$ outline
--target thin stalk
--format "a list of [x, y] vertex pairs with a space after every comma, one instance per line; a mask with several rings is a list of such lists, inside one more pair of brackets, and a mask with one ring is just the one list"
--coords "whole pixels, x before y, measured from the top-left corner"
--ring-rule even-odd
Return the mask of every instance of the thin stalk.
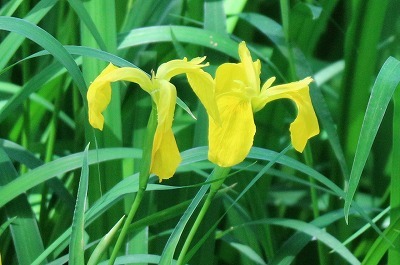
[[141, 168], [139, 174], [139, 187], [132, 205], [128, 215], [125, 221], [113, 250], [108, 264], [113, 265], [115, 261], [119, 251], [124, 241], [129, 229], [129, 227], [139, 207], [144, 195], [147, 185], [150, 174], [151, 159], [152, 151], [154, 136], [156, 130], [157, 124], [157, 112], [155, 104], [153, 103], [152, 109], [148, 123], [146, 133], [143, 150], [142, 161]]
[[281, 14], [282, 23], [285, 37], [286, 43], [289, 53], [288, 52], [289, 69], [290, 79], [293, 80], [297, 77], [295, 64], [295, 60], [293, 51], [291, 43], [290, 32], [290, 5], [289, 0], [280, 0]]
[[222, 185], [228, 174], [231, 168], [224, 168], [217, 166], [213, 172], [213, 176], [210, 181], [216, 181], [211, 184], [209, 194], [208, 194], [204, 203], [186, 239], [179, 256], [177, 262], [178, 265], [183, 264], [184, 259], [186, 254], [193, 239], [203, 219], [210, 206], [213, 199]]
[[[310, 191], [312, 206], [314, 219], [319, 218], [320, 214], [318, 203], [318, 195], [315, 186], [317, 184], [314, 178], [310, 177], [309, 176], [310, 187]], [[319, 264], [323, 265], [324, 264], [328, 264], [328, 262], [324, 249], [324, 247], [322, 243], [318, 241], [317, 244], [319, 260]], [[308, 166], [312, 167], [313, 163], [312, 154], [311, 149], [309, 145], [307, 145], [304, 151], [304, 157], [305, 161]]]

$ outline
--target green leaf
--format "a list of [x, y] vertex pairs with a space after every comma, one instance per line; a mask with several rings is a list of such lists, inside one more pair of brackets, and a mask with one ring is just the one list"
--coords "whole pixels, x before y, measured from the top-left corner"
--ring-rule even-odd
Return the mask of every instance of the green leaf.
[[[82, 159], [83, 153], [78, 153], [66, 156], [45, 164], [30, 171], [22, 175], [5, 186], [0, 187], [0, 207], [4, 206], [8, 202], [26, 191], [54, 177], [79, 168], [82, 164]], [[92, 150], [88, 152], [88, 162], [90, 165], [115, 159], [130, 158], [141, 158], [141, 150], [130, 148], [107, 148], [105, 149]]]
[[138, 28], [119, 36], [119, 44], [118, 49], [124, 49], [129, 47], [158, 42], [172, 42], [174, 37], [179, 42], [195, 44], [219, 51], [239, 60], [237, 49], [238, 45], [236, 41], [232, 40], [224, 35], [215, 32], [193, 27], [183, 26], [151, 26], [153, 27]]
[[38, 44], [51, 53], [68, 71], [78, 87], [80, 91], [84, 99], [85, 97], [87, 88], [81, 72], [79, 68], [72, 57], [58, 41], [46, 31], [31, 23], [22, 19], [11, 17], [0, 17], [0, 29], [9, 31], [17, 33], [30, 39]]
[[275, 44], [277, 48], [285, 57], [289, 57], [289, 52], [287, 46], [282, 26], [272, 19], [263, 15], [256, 13], [242, 13], [237, 16], [244, 20], [259, 30]]
[[73, 218], [71, 235], [69, 247], [69, 264], [76, 265], [84, 265], [84, 240], [85, 206], [87, 198], [88, 184], [89, 176], [88, 155], [89, 143], [85, 149], [83, 155], [83, 160], [77, 196], [76, 204], [74, 213]]
[[[24, 37], [16, 34], [11, 34], [1, 41], [0, 46], [0, 54], [2, 55], [0, 58], [0, 69], [3, 69], [7, 63], [12, 57], [24, 40]], [[42, 0], [34, 6], [24, 18], [24, 20], [37, 24], [48, 12], [58, 1], [56, 0]], [[9, 1], [12, 2], [18, 2], [16, 1]]]
[[123, 223], [125, 216], [123, 216], [112, 228], [101, 240], [96, 247], [88, 261], [87, 265], [94, 265], [98, 264], [101, 258], [104, 254], [112, 241], [117, 232]]
[[105, 44], [103, 39], [100, 34], [94, 22], [90, 16], [88, 12], [81, 1], [77, 0], [68, 0], [69, 3], [76, 13], [80, 19], [88, 29], [97, 43], [99, 47], [103, 50], [107, 50], [106, 44]]
[[[26, 194], [22, 194], [18, 196], [4, 206], [5, 213], [8, 219], [15, 218], [10, 224], [9, 226], [11, 233], [13, 243], [18, 261], [18, 264], [25, 265], [31, 264], [44, 250], [43, 244], [36, 220], [27, 198]], [[14, 179], [18, 179], [18, 174], [11, 161], [2, 147], [0, 145], [0, 187], [6, 185]]]
[[291, 228], [306, 234], [319, 240], [332, 249], [346, 260], [349, 264], [361, 264], [354, 255], [338, 240], [330, 234], [316, 226], [302, 221], [290, 219], [278, 218], [269, 218], [271, 219], [260, 220], [247, 223], [241, 225], [237, 227], [230, 228], [229, 232], [239, 228], [244, 227], [251, 225], [260, 225], [267, 224], [281, 226]]
[[361, 130], [351, 171], [347, 193], [346, 191], [344, 210], [347, 223], [348, 221], [348, 213], [359, 182], [367, 159], [370, 153], [371, 148], [387, 107], [396, 88], [400, 82], [400, 73], [399, 69], [400, 65], [400, 61], [392, 57], [389, 57], [381, 69], [373, 86]]
[[[174, 254], [184, 229], [187, 223], [197, 207], [205, 195], [207, 191], [211, 184], [207, 184], [202, 186], [195, 196], [185, 212], [182, 216], [177, 224], [174, 229], [166, 244], [162, 253], [161, 258], [159, 264], [164, 265], [168, 265], [172, 264]], [[212, 178], [213, 174], [211, 174], [207, 180]]]
[[0, 237], [2, 234], [8, 227], [17, 217], [13, 217], [9, 219], [4, 223], [0, 226]]
[[[370, 265], [383, 264], [380, 262], [383, 256], [388, 250], [391, 246], [391, 244], [386, 240], [382, 237], [378, 237], [369, 249], [363, 261], [362, 262], [363, 265]], [[400, 223], [400, 218], [399, 218], [394, 222], [384, 231], [384, 235], [391, 241], [389, 242], [395, 242], [395, 240], [399, 237]]]
[[10, 1], [2, 6], [0, 10], [0, 16], [11, 16], [19, 6], [22, 2], [24, 0], [17, 0], [15, 1]]
[[257, 264], [266, 265], [265, 261], [251, 248], [247, 245], [242, 244], [235, 242], [229, 242], [229, 245], [233, 247], [233, 248], [237, 250], [241, 253], [246, 256]]

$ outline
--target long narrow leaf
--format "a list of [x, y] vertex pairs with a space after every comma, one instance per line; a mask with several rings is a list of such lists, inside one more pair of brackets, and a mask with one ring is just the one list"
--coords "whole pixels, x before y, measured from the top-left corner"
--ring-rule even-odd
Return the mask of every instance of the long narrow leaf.
[[119, 36], [120, 43], [119, 44], [118, 49], [122, 49], [134, 46], [157, 42], [172, 42], [174, 37], [180, 42], [196, 44], [225, 53], [234, 58], [238, 59], [237, 48], [238, 43], [231, 39], [217, 33], [198, 28], [183, 26], [155, 26], [149, 27], [135, 29], [127, 33], [123, 34]]
[[394, 92], [400, 81], [400, 73], [399, 69], [400, 65], [400, 61], [392, 57], [389, 57], [381, 69], [373, 86], [370, 98], [368, 104], [360, 134], [350, 176], [348, 189], [346, 193], [344, 209], [346, 220], [348, 223], [348, 215], [352, 200], [354, 196], [366, 162], [368, 157], [374, 140], [388, 105]]
[[[42, 239], [38, 227], [35, 217], [29, 203], [26, 195], [22, 194], [11, 201], [4, 207], [7, 218], [11, 219], [12, 218], [17, 217], [9, 226], [11, 232], [13, 243], [18, 261], [19, 264], [23, 265], [31, 264], [44, 250]], [[17, 178], [18, 174], [11, 161], [2, 147], [0, 147], [0, 186], [6, 185], [9, 182]]]
[[81, 174], [77, 196], [76, 204], [73, 219], [71, 235], [69, 247], [69, 264], [76, 265], [84, 265], [84, 240], [85, 206], [87, 198], [88, 184], [89, 174], [88, 157], [88, 153], [89, 143], [85, 149], [83, 155], [83, 160]]
[[84, 99], [85, 97], [87, 88], [81, 72], [79, 68], [72, 57], [58, 41], [46, 31], [31, 23], [21, 19], [12, 17], [0, 17], [0, 29], [9, 31], [17, 33], [30, 39], [38, 44], [51, 53], [68, 71], [78, 87], [80, 91]]
[[[11, 34], [5, 38], [0, 44], [0, 54], [3, 54], [0, 58], [0, 69], [3, 69], [7, 63], [20, 46], [24, 40], [24, 37], [17, 34]], [[23, 19], [32, 23], [37, 24], [53, 7], [57, 2], [57, 0], [41, 0], [36, 6], [32, 8], [28, 14]], [[16, 1], [9, 1], [12, 2], [18, 2]]]
[[[0, 187], [0, 208], [8, 202], [29, 189], [34, 187], [58, 175], [60, 175], [80, 167], [82, 163], [82, 153], [76, 153], [53, 161], [36, 168], [24, 174], [7, 185]], [[89, 165], [115, 159], [130, 158], [140, 158], [141, 154], [141, 151], [137, 149], [125, 148], [115, 148], [107, 149], [93, 150], [88, 152], [88, 161]]]

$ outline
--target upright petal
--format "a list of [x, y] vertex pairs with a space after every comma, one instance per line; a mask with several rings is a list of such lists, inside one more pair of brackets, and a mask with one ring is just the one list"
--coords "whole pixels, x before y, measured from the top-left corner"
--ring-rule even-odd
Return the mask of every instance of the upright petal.
[[212, 119], [218, 123], [220, 122], [220, 119], [218, 109], [216, 102], [215, 87], [215, 83], [211, 75], [200, 69], [199, 70], [187, 73], [187, 78], [190, 85], [193, 90], [205, 108], [208, 114]]
[[169, 82], [161, 79], [162, 80], [154, 80], [153, 89], [151, 93], [152, 98], [155, 103], [157, 107], [158, 121], [158, 127], [165, 128], [162, 130], [166, 130], [172, 127], [172, 125], [174, 114], [176, 102], [177, 94], [175, 86]]
[[206, 109], [208, 114], [217, 121], [219, 121], [218, 109], [215, 102], [214, 81], [211, 76], [200, 68], [207, 66], [209, 63], [201, 64], [205, 59], [205, 57], [197, 57], [188, 62], [186, 58], [182, 60], [173, 60], [165, 63], [161, 65], [157, 70], [156, 79], [163, 79], [168, 81], [174, 76], [185, 73], [187, 76], [190, 85], [195, 93]]
[[164, 63], [159, 66], [157, 70], [156, 77], [158, 79], [163, 79], [168, 81], [173, 77], [180, 74], [187, 73], [198, 70], [203, 67], [208, 66], [208, 63], [204, 64], [200, 64], [205, 60], [206, 57], [197, 57], [193, 59], [189, 61], [188, 62], [187, 58], [174, 60]]
[[211, 120], [210, 119], [209, 134], [209, 150], [208, 157], [210, 161], [222, 167], [229, 167], [237, 164], [243, 161], [248, 154], [252, 145], [256, 129], [254, 123], [252, 109], [250, 101], [244, 98], [233, 95], [227, 95], [225, 94], [217, 99], [217, 104], [219, 108], [222, 123], [220, 125]]
[[298, 113], [297, 116], [290, 126], [292, 144], [297, 151], [302, 152], [309, 138], [313, 137], [319, 133], [319, 127], [318, 122], [312, 103], [309, 93], [309, 84], [313, 80], [309, 77], [300, 81], [282, 85], [270, 87], [269, 89], [262, 89], [262, 92], [260, 96], [257, 100], [257, 104], [263, 106], [271, 101], [282, 98], [287, 98], [292, 100], [296, 104]]
[[167, 179], [173, 176], [181, 160], [180, 154], [172, 130], [172, 124], [176, 101], [176, 89], [170, 82], [163, 80], [154, 80], [156, 88], [152, 91], [151, 95], [157, 107], [158, 119], [157, 129], [156, 130], [153, 143], [151, 168], [150, 172], [155, 174], [161, 179]]
[[89, 123], [95, 128], [102, 130], [104, 125], [104, 117], [102, 113], [108, 105], [111, 99], [111, 87], [110, 83], [121, 80], [133, 82], [139, 84], [145, 91], [150, 92], [152, 84], [149, 78], [142, 70], [135, 68], [127, 67], [119, 68], [110, 63], [92, 83], [89, 87], [88, 91], [87, 96], [89, 111]]
[[239, 45], [239, 56], [241, 60], [243, 70], [246, 76], [247, 82], [250, 88], [258, 92], [260, 88], [260, 81], [261, 65], [259, 60], [253, 62], [250, 52], [247, 47], [245, 42], [243, 40]]
[[216, 97], [223, 94], [235, 92], [246, 93], [246, 76], [240, 63], [239, 64], [235, 63], [224, 63], [218, 67], [216, 72], [215, 79], [215, 89]]

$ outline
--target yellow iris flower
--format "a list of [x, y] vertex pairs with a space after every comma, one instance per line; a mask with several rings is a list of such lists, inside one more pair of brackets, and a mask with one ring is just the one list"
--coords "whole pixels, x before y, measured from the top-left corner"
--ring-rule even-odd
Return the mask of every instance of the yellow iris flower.
[[152, 152], [152, 158], [150, 172], [158, 176], [160, 180], [172, 177], [181, 161], [181, 158], [172, 129], [172, 125], [177, 95], [175, 86], [170, 81], [171, 78], [177, 75], [185, 73], [190, 84], [193, 90], [207, 110], [209, 116], [219, 120], [218, 111], [214, 96], [214, 81], [210, 75], [201, 69], [209, 64], [200, 64], [206, 59], [198, 57], [189, 61], [185, 58], [182, 60], [173, 60], [160, 65], [155, 74], [153, 71], [151, 79], [140, 69], [129, 67], [118, 68], [110, 63], [91, 84], [88, 90], [87, 96], [89, 111], [89, 122], [95, 128], [102, 130], [104, 123], [104, 118], [102, 113], [108, 105], [111, 99], [111, 87], [110, 83], [121, 80], [136, 83], [145, 91], [150, 94], [157, 108], [157, 126], [154, 138]]
[[287, 98], [292, 100], [296, 104], [298, 112], [297, 116], [290, 126], [291, 138], [293, 146], [297, 151], [302, 152], [309, 138], [313, 137], [319, 133], [319, 125], [312, 104], [309, 93], [309, 83], [313, 81], [309, 76], [301, 81], [270, 87], [275, 80], [275, 77], [268, 79], [260, 90], [260, 81], [261, 65], [259, 60], [253, 61], [245, 42], [241, 42], [239, 46], [240, 63], [226, 63], [219, 66], [216, 72], [215, 83], [215, 93], [217, 104], [219, 110], [221, 122], [217, 124], [214, 120], [210, 119], [209, 136], [209, 151], [208, 156], [210, 161], [222, 167], [229, 167], [237, 164], [243, 161], [248, 154], [253, 144], [253, 139], [256, 131], [256, 127], [254, 123], [253, 113], [262, 109], [268, 102], [282, 98]]

